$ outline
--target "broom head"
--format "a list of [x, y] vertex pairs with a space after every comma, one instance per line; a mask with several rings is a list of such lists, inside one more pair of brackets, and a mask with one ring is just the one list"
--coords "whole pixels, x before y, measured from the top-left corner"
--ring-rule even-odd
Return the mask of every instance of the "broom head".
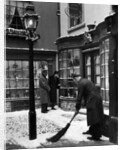
[[70, 123], [69, 123], [55, 135], [47, 139], [48, 142], [57, 142], [66, 132], [70, 125]]

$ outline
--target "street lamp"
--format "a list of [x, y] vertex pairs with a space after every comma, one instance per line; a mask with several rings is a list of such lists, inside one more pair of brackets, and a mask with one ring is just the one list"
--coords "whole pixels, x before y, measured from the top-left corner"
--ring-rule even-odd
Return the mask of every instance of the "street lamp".
[[35, 13], [34, 6], [32, 5], [30, 5], [26, 7], [26, 12], [23, 17], [23, 20], [25, 28], [27, 32], [27, 38], [29, 45], [29, 136], [30, 140], [36, 139], [37, 135], [36, 128], [36, 120], [35, 103], [34, 86], [34, 81], [33, 64], [33, 42], [39, 38], [40, 37], [36, 35], [35, 32], [36, 29], [38, 24], [38, 20], [39, 16]]

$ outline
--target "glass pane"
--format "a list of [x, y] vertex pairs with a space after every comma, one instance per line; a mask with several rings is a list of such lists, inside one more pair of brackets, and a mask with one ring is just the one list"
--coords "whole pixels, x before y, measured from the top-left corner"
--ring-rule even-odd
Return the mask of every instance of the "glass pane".
[[60, 97], [67, 97], [68, 95], [68, 90], [66, 89], [61, 89], [60, 92]]
[[106, 78], [105, 81], [105, 85], [106, 89], [109, 89], [109, 78]]
[[17, 90], [11, 90], [11, 98], [13, 98], [17, 97], [18, 93], [17, 95]]
[[19, 8], [18, 6], [18, 12], [20, 17], [23, 17], [24, 13], [24, 9], [23, 8]]
[[6, 78], [10, 78], [9, 74], [9, 70], [7, 70], [6, 73]]
[[29, 62], [27, 61], [22, 61], [23, 70], [25, 70], [29, 69]]
[[15, 74], [16, 75], [14, 70], [12, 71], [13, 70], [9, 70], [9, 78], [15, 78]]
[[105, 65], [105, 76], [107, 77], [109, 74], [108, 69], [108, 65]]
[[59, 55], [59, 60], [63, 59], [62, 58], [62, 52], [60, 52]]
[[72, 57], [72, 50], [68, 50], [68, 54], [66, 55], [68, 55], [68, 59], [71, 59]]
[[6, 92], [6, 98], [11, 98], [11, 94], [10, 90], [7, 89]]
[[109, 39], [106, 39], [105, 42], [105, 50], [109, 50]]
[[29, 97], [29, 91], [30, 90], [27, 89], [23, 90], [24, 94], [25, 99], [26, 98]]
[[63, 72], [63, 78], [66, 78], [67, 76], [67, 69], [64, 69]]
[[11, 6], [10, 9], [10, 14], [12, 17], [12, 19], [15, 12], [15, 6]]
[[38, 70], [39, 68], [39, 62], [37, 60], [35, 63], [35, 69]]
[[15, 68], [15, 70], [20, 69], [21, 69], [21, 61], [15, 61], [14, 65], [13, 63], [13, 68]]
[[87, 57], [86, 58], [86, 65], [91, 65], [91, 57], [89, 56]]
[[22, 88], [23, 86], [23, 80], [22, 79], [18, 79], [17, 82], [17, 88]]
[[105, 75], [104, 66], [105, 65], [101, 65], [101, 69], [100, 67], [101, 71], [101, 76], [104, 76]]
[[4, 62], [6, 63], [6, 70], [10, 69], [9, 68], [9, 61]]
[[6, 7], [6, 14], [9, 15], [10, 15], [9, 6], [8, 4]]
[[17, 1], [17, 6], [19, 7], [23, 7], [24, 5], [22, 1]]
[[61, 78], [63, 78], [63, 70], [60, 70], [59, 73]]
[[101, 95], [104, 101], [106, 99], [105, 96], [105, 90], [102, 90], [101, 88]]
[[95, 74], [98, 75], [100, 74], [100, 67], [101, 66], [97, 65], [95, 67]]
[[16, 70], [17, 77], [15, 78], [22, 78], [23, 77], [23, 73], [22, 70]]
[[76, 66], [79, 66], [80, 65], [80, 61], [78, 56], [76, 56], [73, 63], [75, 67]]
[[100, 56], [95, 56], [95, 64], [100, 64]]
[[105, 79], [103, 78], [101, 78], [101, 88], [105, 88]]
[[100, 76], [96, 76], [96, 84], [99, 84], [100, 86]]
[[14, 63], [15, 65], [15, 61], [9, 61], [9, 69], [11, 70], [15, 70]]
[[89, 75], [91, 75], [91, 67], [88, 67], [86, 68], [87, 70], [86, 74]]
[[60, 79], [60, 82], [62, 88], [63, 86], [63, 79]]
[[74, 66], [74, 73], [76, 74], [80, 74], [80, 67], [76, 67], [76, 69]]
[[16, 1], [10, 1], [10, 5], [16, 6]]
[[101, 44], [101, 52], [104, 52], [105, 48], [105, 44], [104, 40]]
[[105, 62], [105, 53], [102, 53], [101, 56], [101, 64], [104, 64]]
[[10, 79], [10, 88], [16, 88], [16, 80], [14, 79]]
[[60, 68], [63, 68], [63, 61], [61, 61], [59, 62]]
[[[6, 29], [9, 28], [10, 22], [10, 16], [8, 15], [6, 15]], [[9, 30], [6, 30], [6, 34], [7, 32]]]
[[108, 101], [109, 101], [109, 90], [106, 90], [106, 96], [105, 100]]
[[10, 86], [9, 87], [10, 83], [9, 79], [6, 79], [6, 88], [7, 88], [11, 87]]
[[63, 83], [63, 87], [67, 87], [68, 85], [68, 80], [66, 79], [64, 79], [62, 85]]
[[67, 51], [64, 51], [63, 54], [63, 59], [67, 60], [66, 59], [68, 58], [68, 54]]
[[68, 71], [70, 71], [70, 76], [71, 78], [74, 72], [74, 68], [72, 68]]
[[38, 82], [39, 80], [38, 79], [34, 79], [34, 87], [37, 88], [38, 86]]
[[23, 87], [25, 88], [29, 88], [29, 79], [23, 79]]
[[23, 70], [23, 78], [29, 78], [29, 70]]
[[105, 55], [105, 63], [108, 63], [109, 57], [109, 52], [106, 52]]
[[68, 64], [67, 66], [67, 61], [65, 59], [63, 62], [63, 68], [67, 68]]
[[18, 92], [18, 96], [21, 98], [22, 97], [23, 99], [24, 95], [24, 90], [21, 89], [16, 92]]
[[10, 1], [6, 0], [6, 4], [9, 4], [9, 2]]

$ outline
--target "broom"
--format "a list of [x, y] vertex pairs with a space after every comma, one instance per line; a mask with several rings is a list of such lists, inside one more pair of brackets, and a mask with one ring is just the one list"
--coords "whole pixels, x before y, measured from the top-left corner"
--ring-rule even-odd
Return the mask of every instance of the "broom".
[[55, 135], [49, 138], [47, 138], [47, 141], [50, 142], [56, 142], [65, 134], [71, 123], [75, 117], [78, 113], [78, 111], [76, 111], [71, 119], [69, 123], [66, 123], [68, 124]]

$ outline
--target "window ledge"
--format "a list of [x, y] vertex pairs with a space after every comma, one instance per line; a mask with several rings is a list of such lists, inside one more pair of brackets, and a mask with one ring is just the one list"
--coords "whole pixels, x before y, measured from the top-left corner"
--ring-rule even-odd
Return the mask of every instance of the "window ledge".
[[84, 28], [85, 27], [85, 23], [84, 22], [80, 24], [72, 27], [68, 29], [68, 33], [70, 33], [81, 28]]

